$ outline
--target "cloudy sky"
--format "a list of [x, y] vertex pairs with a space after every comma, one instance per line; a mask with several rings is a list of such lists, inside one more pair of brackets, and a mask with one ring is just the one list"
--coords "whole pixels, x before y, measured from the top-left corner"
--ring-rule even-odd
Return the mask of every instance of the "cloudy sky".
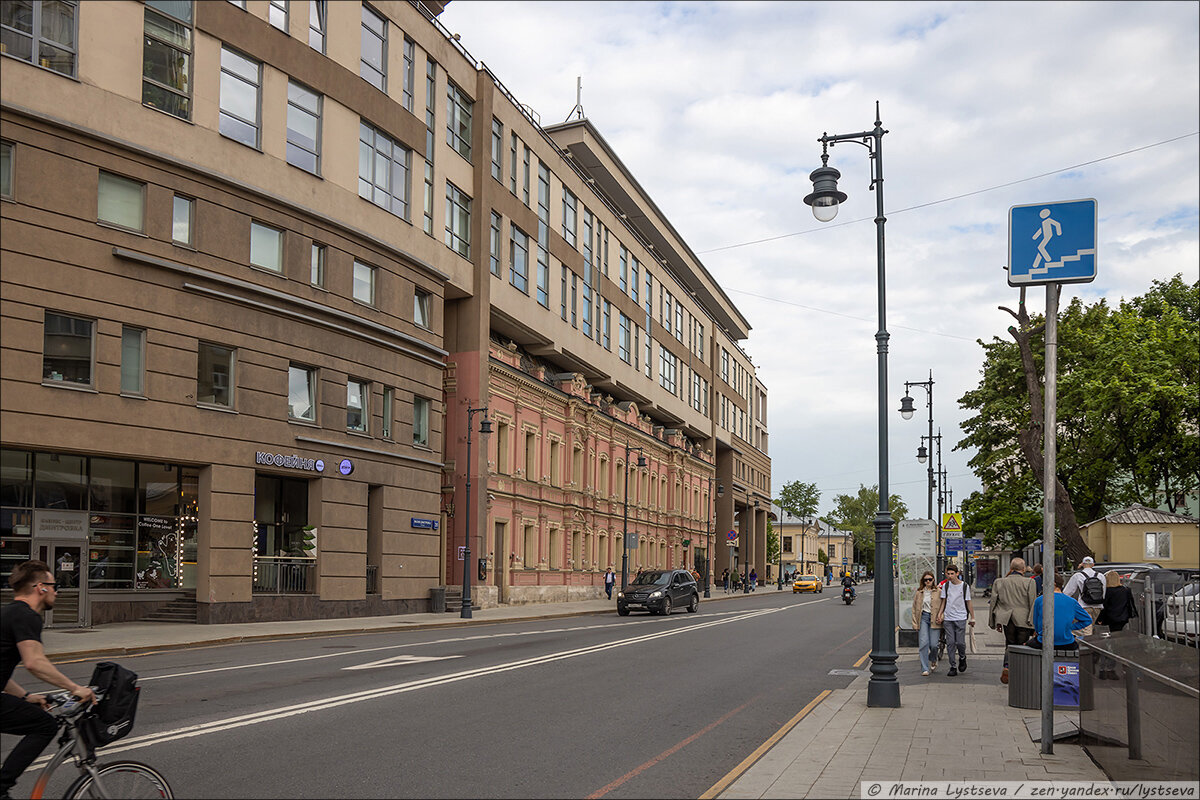
[[[546, 126], [566, 120], [576, 102], [576, 77], [583, 77], [583, 110], [753, 324], [745, 345], [768, 389], [774, 491], [792, 479], [817, 483], [827, 512], [835, 495], [878, 483], [874, 207], [866, 149], [848, 142], [830, 150], [849, 198], [832, 224], [817, 223], [801, 199], [812, 190], [807, 174], [820, 164], [819, 135], [870, 130], [881, 103], [886, 184], [890, 485], [917, 517], [927, 508], [926, 473], [914, 454], [928, 423], [924, 389], [916, 387], [917, 413], [906, 423], [897, 412], [906, 380], [934, 380], [934, 421], [943, 433], [943, 461], [956, 504], [981, 485], [956, 446], [965, 414], [956, 401], [979, 381], [983, 353], [976, 340], [1004, 336], [1018, 293], [1005, 284], [1010, 206], [1095, 197], [1099, 210], [1099, 276], [1094, 283], [1064, 286], [1063, 305], [1073, 296], [1112, 303], [1144, 293], [1153, 279], [1198, 279], [1200, 5], [1193, 2], [982, 3], [598, 2], [483, 2], [452, 0], [440, 19]], [[1030, 290], [1030, 307], [1044, 309], [1045, 290]]]

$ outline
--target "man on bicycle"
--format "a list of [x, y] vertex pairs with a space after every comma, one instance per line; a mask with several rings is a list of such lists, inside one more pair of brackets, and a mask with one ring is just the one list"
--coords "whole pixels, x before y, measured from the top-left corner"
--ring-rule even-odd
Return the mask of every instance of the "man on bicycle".
[[23, 772], [53, 739], [57, 730], [55, 719], [43, 709], [46, 704], [44, 695], [25, 691], [12, 677], [17, 665], [21, 664], [37, 678], [68, 691], [86, 703], [95, 702], [95, 696], [90, 688], [75, 683], [53, 666], [45, 655], [40, 636], [43, 625], [42, 611], [54, 607], [57, 587], [53, 574], [46, 563], [34, 560], [21, 563], [10, 574], [9, 583], [14, 592], [14, 600], [0, 609], [0, 676], [5, 684], [0, 695], [0, 733], [23, 735], [0, 767], [0, 799], [9, 799], [9, 791]]

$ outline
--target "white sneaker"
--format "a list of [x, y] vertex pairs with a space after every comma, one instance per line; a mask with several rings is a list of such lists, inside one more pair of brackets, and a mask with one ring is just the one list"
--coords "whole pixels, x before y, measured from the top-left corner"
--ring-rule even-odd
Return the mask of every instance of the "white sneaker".
[[924, 676], [928, 676], [930, 675], [930, 671], [928, 670], [926, 670], [921, 673], [923, 677]]

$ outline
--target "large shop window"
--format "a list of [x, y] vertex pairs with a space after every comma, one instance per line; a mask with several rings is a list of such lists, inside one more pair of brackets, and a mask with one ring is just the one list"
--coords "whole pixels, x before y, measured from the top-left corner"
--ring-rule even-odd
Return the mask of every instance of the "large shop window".
[[88, 577], [90, 589], [195, 588], [197, 546], [198, 470], [178, 465], [66, 454], [2, 449], [0, 453], [0, 546], [4, 581], [15, 565], [31, 557], [33, 539], [39, 535], [38, 521], [55, 512], [82, 512], [87, 519]]

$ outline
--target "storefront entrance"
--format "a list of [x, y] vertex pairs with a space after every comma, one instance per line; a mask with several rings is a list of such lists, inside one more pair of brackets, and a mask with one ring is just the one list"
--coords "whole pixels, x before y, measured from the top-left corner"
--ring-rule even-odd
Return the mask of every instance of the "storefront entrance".
[[68, 541], [38, 540], [35, 545], [34, 559], [43, 561], [51, 567], [57, 587], [54, 607], [45, 611], [45, 624], [47, 628], [86, 627], [90, 624], [89, 611], [90, 607], [87, 596], [87, 560], [88, 552], [86, 543]]
[[311, 593], [315, 591], [315, 539], [308, 521], [308, 481], [258, 473], [255, 479], [255, 529], [253, 590], [258, 593]]

